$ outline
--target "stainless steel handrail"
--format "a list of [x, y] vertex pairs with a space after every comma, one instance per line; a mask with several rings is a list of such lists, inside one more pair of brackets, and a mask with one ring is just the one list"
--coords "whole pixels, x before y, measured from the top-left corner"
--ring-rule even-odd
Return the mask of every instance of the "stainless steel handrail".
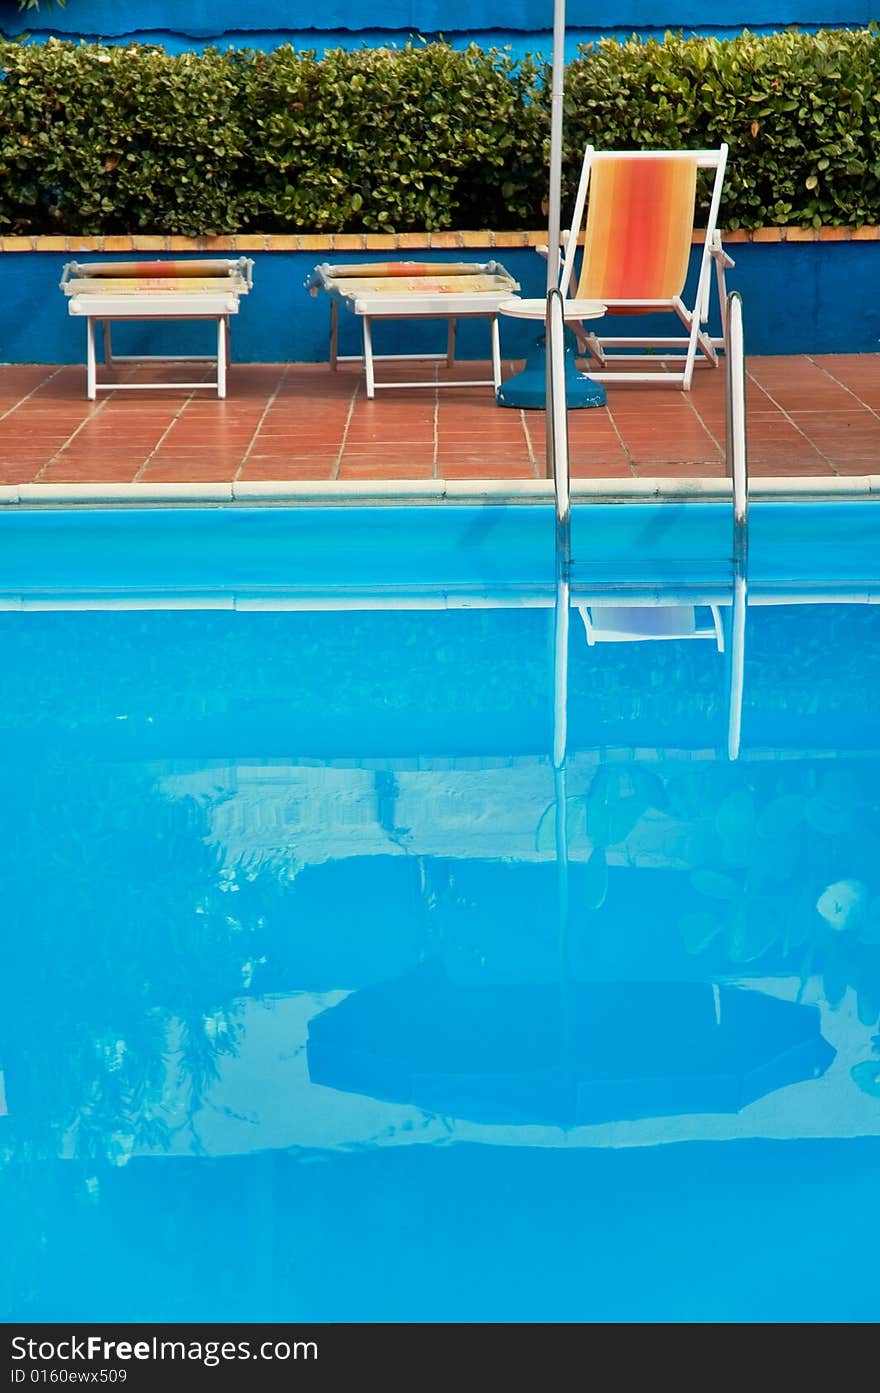
[[546, 445], [547, 469], [554, 481], [557, 523], [567, 525], [570, 513], [570, 477], [565, 369], [565, 328], [563, 298], [557, 287], [548, 290], [545, 323], [546, 359]]
[[725, 333], [726, 341], [725, 371], [726, 375], [726, 472], [732, 480], [733, 515], [733, 573], [728, 731], [728, 756], [733, 761], [739, 756], [741, 741], [746, 613], [748, 598], [747, 566], [748, 552], [748, 470], [746, 424], [746, 380], [741, 295], [732, 291], [727, 297]]
[[746, 384], [742, 308], [742, 298], [738, 292], [732, 292], [727, 296], [726, 313], [726, 350], [725, 361], [726, 383], [726, 472], [732, 479], [735, 551], [747, 545], [748, 494], [748, 473], [746, 423]]

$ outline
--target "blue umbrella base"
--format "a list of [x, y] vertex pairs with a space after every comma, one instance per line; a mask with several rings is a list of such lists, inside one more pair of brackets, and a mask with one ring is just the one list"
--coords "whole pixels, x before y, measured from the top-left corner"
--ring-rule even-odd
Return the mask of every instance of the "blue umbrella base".
[[[496, 401], [499, 406], [523, 409], [546, 409], [546, 339], [543, 334], [536, 342], [522, 370], [503, 383], [496, 393]], [[566, 400], [569, 409], [604, 406], [607, 402], [604, 387], [577, 369], [574, 336], [566, 330], [565, 365]]]

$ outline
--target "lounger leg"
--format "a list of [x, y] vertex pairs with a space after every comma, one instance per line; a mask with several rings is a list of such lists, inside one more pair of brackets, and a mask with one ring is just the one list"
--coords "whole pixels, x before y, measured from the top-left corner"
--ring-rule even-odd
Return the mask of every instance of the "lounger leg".
[[501, 368], [499, 324], [497, 316], [492, 316], [490, 324], [493, 384], [496, 392], [501, 388]]
[[451, 317], [448, 321], [447, 348], [447, 355], [446, 366], [451, 369], [454, 366], [456, 341], [457, 319]]
[[579, 345], [584, 351], [584, 357], [589, 356], [593, 358], [601, 369], [607, 366], [607, 359], [600, 340], [595, 333], [584, 330], [583, 326], [575, 324], [571, 326], [574, 330]]
[[370, 318], [366, 314], [363, 318], [363, 333], [365, 380], [366, 394], [367, 399], [373, 400], [375, 393], [375, 383]]
[[329, 361], [331, 370], [336, 371], [338, 366], [338, 301], [334, 298], [331, 303], [330, 312], [329, 353]]
[[103, 326], [104, 358], [105, 364], [108, 368], [113, 366], [112, 344], [111, 333], [111, 321], [105, 320]]
[[722, 331], [722, 337], [725, 347], [727, 340], [727, 302], [725, 268], [723, 260], [719, 256], [715, 260], [715, 270], [720, 307]]
[[[704, 331], [695, 311], [691, 312], [679, 298], [673, 304], [674, 310], [688, 334], [689, 347], [685, 359], [685, 376], [696, 366], [696, 352], [702, 353], [710, 366], [718, 368], [719, 362], [714, 343], [706, 330]], [[694, 328], [696, 328], [696, 347], [693, 353], [693, 362], [690, 348]], [[689, 377], [682, 390], [688, 390]]]
[[222, 316], [217, 322], [217, 388], [218, 398], [226, 398], [226, 327]]
[[92, 317], [88, 316], [86, 320], [87, 342], [87, 399], [96, 400], [96, 366], [95, 343], [95, 323]]
[[693, 312], [689, 339], [683, 375], [682, 390], [687, 391], [691, 389], [697, 351], [700, 335], [700, 325], [698, 307]]

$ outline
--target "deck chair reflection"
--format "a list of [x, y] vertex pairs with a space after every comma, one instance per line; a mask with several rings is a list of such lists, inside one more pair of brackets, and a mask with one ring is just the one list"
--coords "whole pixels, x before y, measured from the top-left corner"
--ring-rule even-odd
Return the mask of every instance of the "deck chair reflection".
[[[588, 375], [598, 381], [673, 384], [689, 391], [697, 358], [717, 367], [719, 348], [724, 348], [726, 301], [725, 270], [735, 264], [723, 249], [717, 224], [728, 150], [724, 144], [718, 150], [644, 151], [597, 151], [591, 145], [586, 148], [570, 230], [564, 235], [560, 287], [564, 297], [603, 303], [611, 315], [641, 315], [667, 311], [675, 314], [686, 332], [673, 336], [605, 336], [571, 321], [582, 352], [594, 360]], [[692, 305], [684, 301], [698, 198], [698, 172], [714, 172], [699, 270]], [[720, 299], [721, 335], [713, 338], [708, 329], [713, 265]], [[580, 240], [584, 246], [578, 277], [574, 274]], [[585, 207], [586, 223], [581, 236]]]
[[714, 640], [718, 651], [724, 652], [724, 636], [720, 610], [717, 604], [698, 608], [710, 611], [711, 623], [700, 621], [697, 606], [688, 604], [625, 606], [605, 604], [577, 605], [584, 626], [588, 645], [592, 646], [599, 642], [619, 642], [652, 640], [699, 639]]

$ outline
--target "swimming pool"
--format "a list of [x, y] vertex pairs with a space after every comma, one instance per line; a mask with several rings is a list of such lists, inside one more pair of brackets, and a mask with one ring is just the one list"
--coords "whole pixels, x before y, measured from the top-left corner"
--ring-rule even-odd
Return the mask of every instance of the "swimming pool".
[[[754, 505], [739, 758], [726, 757], [731, 703], [729, 512], [720, 506], [577, 507], [573, 516], [573, 601], [563, 705], [554, 642], [552, 517], [545, 508], [12, 510], [0, 515], [3, 957], [0, 996], [0, 1222], [5, 1236], [0, 1306], [12, 1320], [875, 1320], [880, 1146], [880, 724], [880, 511], [867, 504]], [[607, 605], [694, 617], [710, 629], [715, 605], [724, 641], [587, 642], [580, 611]], [[553, 768], [560, 721], [566, 722], [565, 761]]]

